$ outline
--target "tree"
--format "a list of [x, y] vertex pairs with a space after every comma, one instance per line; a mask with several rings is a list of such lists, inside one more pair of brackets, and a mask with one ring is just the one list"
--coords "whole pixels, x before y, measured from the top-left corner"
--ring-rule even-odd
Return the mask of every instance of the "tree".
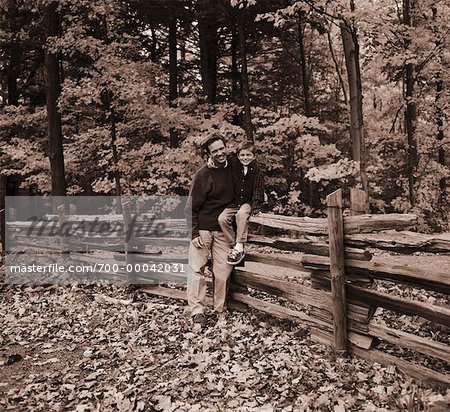
[[301, 67], [302, 80], [303, 92], [304, 108], [305, 114], [308, 117], [312, 115], [310, 99], [310, 90], [308, 69], [307, 66], [308, 66], [306, 57], [304, 40], [305, 30], [305, 12], [301, 10], [298, 14], [298, 39], [300, 55]]
[[[437, 128], [436, 137], [439, 145], [438, 150], [438, 160], [441, 165], [445, 167], [445, 149], [443, 144], [444, 136], [444, 125], [443, 100], [444, 84], [442, 72], [440, 69], [436, 74], [436, 83], [435, 88], [436, 92], [435, 101], [435, 119]], [[445, 176], [440, 179], [439, 183], [441, 198], [445, 198], [447, 194], [446, 180]], [[437, 27], [433, 27], [433, 32], [436, 37], [435, 45], [439, 50], [442, 48], [443, 42], [440, 38]], [[438, 14], [438, 10], [435, 5], [432, 9], [433, 22], [436, 22]], [[439, 51], [438, 56], [439, 63], [442, 65], [443, 60], [442, 57], [442, 51]]]
[[[444, 0], [411, 1], [411, 25], [405, 24], [401, 2], [362, 0], [355, 9], [348, 0], [332, 2], [324, 0], [218, 0], [214, 2], [203, 0], [123, 0], [60, 1], [56, 10], [61, 19], [59, 32], [44, 33], [44, 7], [56, 2], [0, 0], [0, 43], [0, 166], [2, 175], [20, 175], [24, 185], [38, 193], [51, 193], [46, 109], [44, 79], [46, 64], [59, 60], [59, 72], [54, 63], [48, 73], [59, 74], [60, 94], [53, 94], [52, 104], [64, 133], [63, 146], [67, 193], [112, 193], [185, 194], [194, 169], [204, 161], [193, 153], [193, 147], [214, 129], [228, 136], [230, 149], [249, 136], [265, 155], [260, 158], [267, 171], [269, 189], [276, 212], [321, 214], [320, 200], [334, 188], [354, 185], [364, 170], [364, 142], [367, 146], [367, 173], [370, 178], [371, 205], [378, 210], [414, 211], [441, 228], [448, 220], [448, 203], [443, 197], [444, 178], [449, 172], [445, 151], [449, 141], [445, 133], [450, 101], [449, 55], [449, 7]], [[408, 150], [408, 129], [416, 141], [417, 160], [414, 172], [410, 173]], [[417, 117], [407, 128], [407, 111], [409, 115], [414, 104]], [[409, 188], [413, 186], [415, 206], [411, 208]]]
[[250, 91], [247, 61], [247, 47], [246, 43], [247, 39], [246, 31], [247, 21], [247, 17], [246, 10], [244, 9], [239, 12], [237, 20], [238, 34], [241, 65], [241, 83], [242, 97], [244, 109], [244, 127], [248, 140], [253, 141], [254, 140], [251, 114]]
[[201, 74], [203, 87], [207, 97], [207, 102], [211, 104], [215, 104], [217, 100], [217, 70], [218, 48], [218, 20], [217, 11], [213, 4], [205, 0], [198, 0], [198, 26]]
[[[404, 70], [405, 98], [406, 105], [405, 114], [405, 122], [408, 146], [408, 171], [409, 193], [409, 199], [412, 206], [415, 204], [415, 196], [414, 192], [415, 178], [414, 174], [416, 173], [418, 164], [418, 156], [416, 131], [417, 115], [417, 104], [415, 100], [415, 64], [411, 61], [407, 61]], [[413, 0], [403, 0], [403, 23], [406, 27], [408, 32], [413, 26], [413, 17], [415, 1]], [[411, 42], [408, 35], [406, 36], [404, 42], [405, 51], [410, 47]]]
[[[345, 18], [340, 24], [346, 65], [350, 97], [349, 101], [350, 105], [350, 132], [352, 143], [352, 159], [359, 163], [359, 178], [367, 197], [367, 206], [369, 197], [369, 186], [366, 171], [366, 158], [364, 128], [363, 113], [363, 100], [361, 74], [359, 55], [359, 49], [358, 36], [355, 23]], [[350, 0], [351, 12], [355, 11], [354, 1]]]
[[[171, 106], [174, 107], [176, 106], [175, 101], [178, 96], [178, 74], [177, 51], [177, 19], [174, 15], [170, 20], [169, 25], [169, 101]], [[177, 131], [171, 128], [170, 133], [170, 147], [174, 148], [178, 147], [179, 141], [179, 137]]]
[[58, 11], [58, 4], [55, 0], [45, 6], [44, 19], [46, 31], [45, 69], [46, 102], [48, 122], [49, 155], [52, 186], [52, 195], [57, 196], [66, 196], [65, 168], [64, 165], [63, 142], [61, 123], [61, 115], [58, 109], [57, 104], [60, 93], [60, 64], [57, 51], [49, 43], [59, 36], [60, 28], [60, 17]]

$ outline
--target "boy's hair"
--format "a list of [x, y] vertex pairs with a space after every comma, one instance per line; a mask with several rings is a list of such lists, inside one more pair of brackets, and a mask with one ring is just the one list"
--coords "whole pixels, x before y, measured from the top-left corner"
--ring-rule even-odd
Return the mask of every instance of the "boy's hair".
[[226, 145], [226, 141], [224, 137], [218, 133], [214, 133], [210, 135], [209, 135], [205, 142], [201, 146], [204, 153], [205, 153], [208, 155], [210, 154], [209, 150], [209, 146], [213, 143], [220, 140], [224, 143], [225, 147]]
[[256, 155], [256, 148], [254, 144], [252, 142], [248, 141], [245, 141], [239, 145], [237, 149], [237, 154], [238, 154], [243, 150], [251, 151], [252, 153]]

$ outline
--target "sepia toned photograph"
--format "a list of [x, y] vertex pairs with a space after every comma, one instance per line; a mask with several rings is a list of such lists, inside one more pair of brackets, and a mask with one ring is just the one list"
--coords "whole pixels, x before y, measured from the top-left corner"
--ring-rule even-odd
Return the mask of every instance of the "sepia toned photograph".
[[441, 0], [0, 0], [0, 399], [0, 411], [147, 412], [379, 412], [446, 412], [450, 405], [450, 2]]

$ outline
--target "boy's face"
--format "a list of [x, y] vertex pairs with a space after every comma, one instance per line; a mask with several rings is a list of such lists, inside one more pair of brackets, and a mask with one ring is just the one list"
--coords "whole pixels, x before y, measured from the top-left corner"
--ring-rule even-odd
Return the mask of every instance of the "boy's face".
[[255, 155], [252, 151], [244, 149], [245, 150], [241, 150], [238, 155], [238, 158], [242, 165], [247, 166], [255, 159]]

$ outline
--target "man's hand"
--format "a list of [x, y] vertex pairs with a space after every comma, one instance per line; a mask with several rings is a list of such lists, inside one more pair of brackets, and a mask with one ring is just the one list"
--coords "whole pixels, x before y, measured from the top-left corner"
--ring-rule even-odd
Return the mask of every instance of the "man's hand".
[[197, 237], [192, 240], [192, 245], [193, 243], [194, 247], [199, 248], [203, 248], [204, 246], [204, 244], [200, 236]]

